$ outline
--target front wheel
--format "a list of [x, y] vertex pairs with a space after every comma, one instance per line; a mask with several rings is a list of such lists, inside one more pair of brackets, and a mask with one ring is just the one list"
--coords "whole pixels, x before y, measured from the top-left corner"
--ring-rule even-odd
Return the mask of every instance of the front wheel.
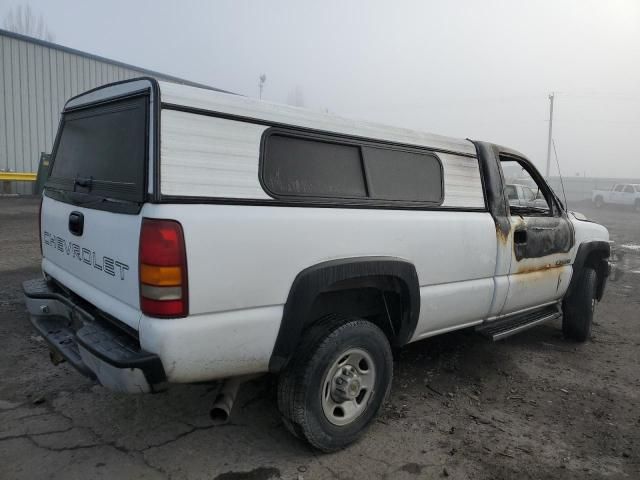
[[335, 451], [343, 448], [357, 440], [377, 415], [391, 387], [393, 367], [391, 348], [385, 334], [375, 325], [360, 318], [331, 315], [321, 320], [307, 332], [296, 354], [279, 379], [278, 392], [278, 403], [285, 425], [297, 436], [306, 440], [314, 447], [325, 452]]
[[597, 196], [594, 203], [596, 208], [602, 208], [604, 204], [603, 198], [599, 196]]
[[563, 302], [563, 314], [562, 327], [565, 338], [581, 342], [588, 340], [590, 336], [595, 308], [596, 304], [597, 274], [593, 268], [588, 267], [583, 269], [577, 284], [570, 294]]

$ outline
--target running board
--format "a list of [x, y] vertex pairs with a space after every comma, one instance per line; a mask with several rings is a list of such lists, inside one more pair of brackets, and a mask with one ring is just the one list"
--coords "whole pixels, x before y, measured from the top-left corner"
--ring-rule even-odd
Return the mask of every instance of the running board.
[[476, 328], [476, 331], [482, 335], [496, 341], [500, 340], [548, 321], [555, 320], [561, 316], [560, 304], [553, 304], [536, 310], [518, 314], [484, 324]]

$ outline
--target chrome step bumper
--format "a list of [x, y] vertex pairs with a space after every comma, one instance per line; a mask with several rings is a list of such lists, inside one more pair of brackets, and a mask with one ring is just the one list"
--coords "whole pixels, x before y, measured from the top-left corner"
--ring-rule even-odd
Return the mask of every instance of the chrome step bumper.
[[99, 314], [90, 312], [60, 289], [52, 282], [48, 282], [43, 279], [36, 279], [23, 282], [26, 303], [32, 324], [53, 350], [84, 375], [99, 382], [110, 390], [132, 393], [154, 392], [164, 389], [166, 380], [165, 372], [159, 357], [140, 348], [137, 338], [100, 318]]

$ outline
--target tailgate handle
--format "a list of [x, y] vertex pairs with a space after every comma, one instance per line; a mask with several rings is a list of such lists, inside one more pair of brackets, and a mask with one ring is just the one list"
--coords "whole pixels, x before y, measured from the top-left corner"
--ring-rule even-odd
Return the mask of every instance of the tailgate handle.
[[81, 212], [73, 211], [69, 216], [69, 230], [73, 235], [80, 236], [83, 234], [84, 221], [84, 217]]

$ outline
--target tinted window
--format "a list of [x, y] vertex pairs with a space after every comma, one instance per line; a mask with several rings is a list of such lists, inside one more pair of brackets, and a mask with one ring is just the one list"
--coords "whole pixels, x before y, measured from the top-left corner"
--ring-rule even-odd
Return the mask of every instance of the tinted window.
[[330, 140], [291, 136], [275, 133], [267, 137], [262, 166], [263, 181], [267, 189], [275, 195], [290, 195], [369, 200], [374, 201], [402, 201], [440, 203], [443, 197], [442, 174], [440, 161], [434, 154], [404, 151], [347, 143], [335, 143]]
[[59, 189], [70, 190], [124, 200], [143, 201], [146, 189], [144, 183], [146, 144], [147, 140], [146, 131], [147, 97], [137, 97], [64, 114], [61, 136], [54, 159], [48, 186]]
[[627, 193], [635, 193], [635, 192], [634, 188], [630, 185], [628, 185], [627, 187], [626, 185], [624, 192]]
[[618, 192], [622, 192], [624, 187], [623, 185], [618, 185], [615, 187], [615, 191]]
[[379, 148], [363, 147], [363, 153], [369, 184], [369, 193], [371, 198], [383, 200], [394, 200], [428, 202], [440, 202], [443, 196], [441, 168], [439, 161], [434, 155], [401, 151]]
[[359, 147], [279, 135], [272, 135], [268, 138], [266, 155], [264, 161], [263, 178], [267, 188], [275, 194], [329, 197], [366, 197], [366, 191]]

